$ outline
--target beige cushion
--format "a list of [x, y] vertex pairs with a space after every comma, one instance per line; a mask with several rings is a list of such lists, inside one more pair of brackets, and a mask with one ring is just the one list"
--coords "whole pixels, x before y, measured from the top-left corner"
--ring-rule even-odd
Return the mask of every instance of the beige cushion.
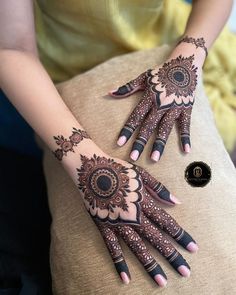
[[[214, 124], [212, 113], [201, 85], [197, 92], [196, 102], [192, 113], [192, 153], [184, 156], [180, 149], [178, 136], [176, 130], [172, 132], [161, 161], [157, 164], [152, 163], [149, 158], [152, 140], [148, 145], [138, 163], [165, 184], [182, 201], [182, 205], [171, 208], [164, 206], [193, 236], [199, 244], [201, 250], [196, 254], [190, 254], [178, 247], [190, 264], [192, 269], [191, 277], [187, 279], [180, 277], [160, 255], [152, 248], [152, 252], [162, 266], [168, 277], [168, 287], [161, 290], [150, 278], [132, 253], [124, 246], [125, 255], [132, 277], [131, 283], [127, 286], [122, 284], [116, 272], [107, 250], [99, 233], [83, 206], [80, 194], [75, 185], [49, 150], [45, 146], [44, 167], [47, 181], [49, 204], [53, 219], [51, 230], [51, 262], [54, 293], [61, 295], [96, 294], [167, 294], [207, 294], [234, 294], [236, 290], [235, 278], [236, 274], [236, 193], [235, 170]], [[130, 80], [146, 69], [154, 66], [163, 61], [169, 50], [167, 46], [151, 50], [138, 52], [114, 58], [71, 80], [58, 85], [58, 89], [64, 100], [78, 120], [88, 132], [96, 143], [107, 153], [113, 156], [128, 160], [131, 142], [124, 147], [118, 148], [115, 143], [120, 129], [131, 111], [138, 101], [140, 94], [125, 99], [117, 100], [111, 98], [106, 95], [109, 90]], [[187, 184], [184, 178], [184, 170], [189, 163], [198, 160], [206, 162], [212, 168], [212, 180], [205, 188], [194, 188]]]

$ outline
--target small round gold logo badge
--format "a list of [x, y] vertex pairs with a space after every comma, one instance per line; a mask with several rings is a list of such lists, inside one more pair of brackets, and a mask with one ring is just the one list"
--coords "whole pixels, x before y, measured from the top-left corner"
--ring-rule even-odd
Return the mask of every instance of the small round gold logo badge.
[[206, 163], [202, 162], [198, 161], [200, 162], [193, 162], [189, 164], [185, 170], [185, 179], [189, 185], [190, 184], [192, 186], [199, 187], [203, 187], [208, 184], [211, 179], [211, 170], [209, 166]]

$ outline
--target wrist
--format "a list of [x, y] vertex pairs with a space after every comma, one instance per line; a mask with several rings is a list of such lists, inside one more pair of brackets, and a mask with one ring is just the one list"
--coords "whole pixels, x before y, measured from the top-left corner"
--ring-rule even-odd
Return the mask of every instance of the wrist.
[[199, 70], [203, 66], [206, 56], [205, 51], [201, 48], [195, 48], [197, 47], [193, 44], [189, 43], [180, 43], [175, 47], [168, 58], [168, 59], [172, 59], [177, 57], [181, 55], [185, 57], [189, 56], [194, 55], [194, 62], [196, 66], [198, 66]]
[[76, 167], [80, 166], [81, 160], [81, 156], [85, 156], [90, 157], [94, 154], [105, 156], [106, 154], [90, 139], [83, 139], [78, 146], [74, 148], [74, 151], [69, 153], [65, 156], [63, 158], [61, 161], [62, 165], [65, 166], [74, 166], [74, 162], [76, 166]]
[[82, 165], [81, 156], [85, 156], [89, 158], [91, 158], [95, 153], [98, 157], [99, 156], [109, 157], [90, 139], [84, 139], [78, 146], [74, 148], [74, 152], [71, 152], [62, 158], [61, 163], [64, 168], [70, 176], [74, 182], [76, 185], [78, 176], [77, 171], [81, 166]]
[[66, 171], [67, 171], [74, 181], [76, 181], [76, 173], [77, 169], [81, 166], [81, 156], [92, 157], [95, 153], [99, 156], [107, 156], [91, 139], [88, 133], [84, 129], [79, 126], [79, 128], [72, 127], [71, 133], [66, 135], [59, 135], [53, 136], [57, 148], [52, 152], [57, 159], [57, 160], [61, 162]]

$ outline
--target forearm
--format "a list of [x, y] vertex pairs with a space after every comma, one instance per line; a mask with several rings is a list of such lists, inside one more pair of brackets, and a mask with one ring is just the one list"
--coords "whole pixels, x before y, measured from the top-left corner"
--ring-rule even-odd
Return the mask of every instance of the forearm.
[[188, 35], [194, 37], [203, 37], [206, 43], [206, 47], [209, 48], [213, 43], [221, 31], [225, 24], [230, 14], [232, 7], [233, 0], [218, 0], [220, 1], [210, 0], [207, 1], [203, 0], [193, 0], [192, 10], [187, 23], [184, 35]]
[[[54, 136], [61, 135], [68, 138], [72, 133], [72, 127], [83, 129], [74, 116], [65, 104], [56, 89], [53, 83], [37, 57], [30, 53], [21, 51], [11, 50], [0, 50], [0, 86], [3, 90], [11, 102], [35, 131], [53, 152], [58, 148]], [[62, 163], [69, 167], [74, 159], [79, 159], [79, 152], [84, 153], [88, 148], [88, 146], [92, 148], [95, 144], [89, 139], [85, 138], [78, 147], [75, 148], [76, 153], [71, 153], [71, 156], [63, 156]]]
[[[208, 1], [202, 0], [194, 0], [192, 6], [192, 8], [183, 36], [187, 36], [195, 38], [195, 39], [200, 38], [204, 39], [207, 50], [211, 47], [213, 43], [220, 33], [226, 22], [230, 14], [232, 6], [232, 0], [219, 1], [209, 0]], [[194, 54], [195, 58], [199, 65], [203, 65], [206, 55], [202, 47], [197, 47], [193, 44], [184, 42], [177, 45], [170, 57], [175, 57], [182, 53], [189, 54]]]

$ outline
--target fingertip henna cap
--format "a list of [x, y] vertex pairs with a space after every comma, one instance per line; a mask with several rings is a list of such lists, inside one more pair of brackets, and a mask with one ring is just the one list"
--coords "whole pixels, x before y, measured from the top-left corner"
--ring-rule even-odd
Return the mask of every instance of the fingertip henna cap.
[[162, 275], [167, 281], [167, 277], [166, 275], [159, 264], [154, 260], [153, 261], [146, 265], [145, 264], [145, 268], [151, 277], [155, 280], [154, 277], [159, 274]]
[[183, 135], [185, 136], [181, 136], [181, 142], [183, 150], [185, 150], [185, 145], [188, 144], [189, 144], [190, 148], [191, 147], [190, 136], [188, 135]]
[[123, 129], [121, 131], [118, 137], [119, 139], [121, 136], [125, 136], [127, 139], [128, 140], [132, 135], [134, 131], [134, 129], [129, 126], [127, 126], [125, 125]]
[[139, 156], [140, 156], [144, 149], [145, 143], [146, 145], [146, 140], [145, 140], [142, 138], [137, 138], [134, 143], [132, 148], [132, 152], [133, 150], [137, 150], [139, 152]]
[[173, 204], [174, 204], [176, 203], [172, 201], [170, 197], [170, 193], [167, 189], [163, 187], [158, 193], [158, 196], [165, 201], [169, 202]]
[[185, 260], [181, 254], [176, 251], [175, 251], [168, 257], [167, 258], [167, 259], [174, 269], [179, 273], [178, 268], [183, 265], [184, 266], [186, 266], [189, 270], [191, 269], [189, 265], [186, 260]]
[[116, 262], [114, 263], [117, 271], [120, 276], [121, 272], [125, 272], [131, 281], [131, 276], [127, 265], [125, 261], [124, 262], [124, 258], [122, 261]]
[[185, 231], [183, 230], [181, 231], [179, 232], [181, 233], [177, 233], [177, 234], [174, 238], [178, 243], [179, 244], [186, 249], [188, 244], [191, 242], [194, 242], [196, 245], [196, 241]]
[[157, 139], [159, 140], [157, 140], [154, 142], [151, 154], [155, 151], [159, 151], [160, 155], [160, 157], [162, 156], [165, 146], [165, 142], [161, 140]]
[[130, 91], [127, 86], [128, 85], [125, 85], [120, 87], [114, 92], [111, 93], [114, 95], [119, 95], [117, 96], [121, 95], [124, 95], [130, 92]]

